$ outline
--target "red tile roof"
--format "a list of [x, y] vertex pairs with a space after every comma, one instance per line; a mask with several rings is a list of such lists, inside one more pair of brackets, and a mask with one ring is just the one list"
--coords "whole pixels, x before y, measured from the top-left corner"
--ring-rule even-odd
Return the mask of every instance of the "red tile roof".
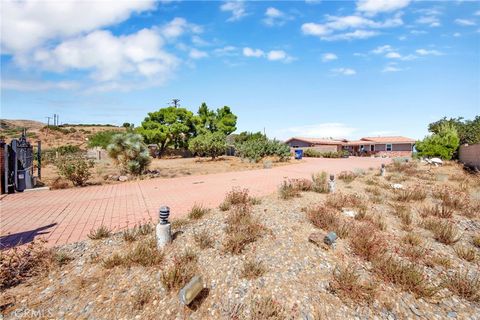
[[416, 140], [401, 136], [389, 136], [385, 137], [367, 137], [361, 138], [361, 140], [374, 142], [377, 143], [415, 143], [415, 141]]
[[293, 137], [284, 142], [288, 143], [293, 140], [297, 140], [312, 144], [313, 145], [368, 145], [372, 144], [409, 143], [415, 143], [416, 140], [401, 136], [389, 136], [387, 137], [364, 137], [359, 140], [355, 140], [349, 141], [345, 139], [329, 139], [315, 138]]
[[293, 137], [284, 142], [287, 143], [288, 143], [293, 140], [297, 140], [313, 144], [333, 145], [340, 145], [347, 141], [348, 140], [329, 139], [313, 138]]

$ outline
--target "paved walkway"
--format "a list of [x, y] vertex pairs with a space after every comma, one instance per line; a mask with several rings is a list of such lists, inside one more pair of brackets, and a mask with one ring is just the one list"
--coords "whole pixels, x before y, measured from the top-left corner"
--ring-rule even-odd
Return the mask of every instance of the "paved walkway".
[[50, 191], [42, 191], [18, 193], [5, 196], [0, 202], [0, 226], [1, 230], [0, 245], [4, 248], [20, 243], [26, 243], [43, 236], [51, 246], [84, 240], [91, 229], [104, 225], [116, 231], [132, 226], [139, 222], [151, 220], [156, 222], [158, 218], [158, 208], [162, 205], [168, 205], [171, 209], [171, 218], [184, 216], [195, 203], [202, 204], [208, 207], [216, 207], [221, 203], [226, 193], [236, 186], [248, 188], [252, 196], [262, 196], [273, 193], [284, 178], [309, 178], [312, 172], [324, 171], [331, 173], [358, 168], [367, 169], [371, 167], [378, 167], [387, 160], [376, 158], [322, 159], [307, 158], [301, 163], [266, 169], [164, 179], [154, 179], [101, 186]]

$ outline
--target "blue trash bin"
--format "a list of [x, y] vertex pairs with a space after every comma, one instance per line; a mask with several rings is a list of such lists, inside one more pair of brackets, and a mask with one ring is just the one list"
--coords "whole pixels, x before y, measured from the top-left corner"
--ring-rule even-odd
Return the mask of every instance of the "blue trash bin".
[[295, 159], [297, 160], [301, 160], [303, 157], [303, 151], [302, 149], [299, 149], [295, 150]]

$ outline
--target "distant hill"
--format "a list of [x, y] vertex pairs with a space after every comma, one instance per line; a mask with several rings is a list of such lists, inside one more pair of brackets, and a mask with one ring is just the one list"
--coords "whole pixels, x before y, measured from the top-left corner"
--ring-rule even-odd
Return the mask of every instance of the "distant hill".
[[0, 123], [1, 131], [8, 130], [12, 130], [19, 129], [20, 131], [24, 128], [27, 128], [27, 130], [39, 130], [45, 126], [46, 124], [38, 121], [28, 120], [18, 120], [4, 119], [0, 119]]

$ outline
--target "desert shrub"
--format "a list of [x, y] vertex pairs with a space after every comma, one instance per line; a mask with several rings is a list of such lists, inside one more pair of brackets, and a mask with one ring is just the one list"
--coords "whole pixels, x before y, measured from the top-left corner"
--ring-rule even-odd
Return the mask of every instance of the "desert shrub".
[[68, 262], [72, 261], [73, 259], [69, 254], [63, 251], [56, 251], [53, 255], [53, 259], [57, 264], [58, 266], [62, 266], [68, 264]]
[[106, 131], [101, 131], [94, 134], [88, 137], [88, 147], [91, 148], [96, 147], [100, 147], [107, 150], [107, 146], [112, 142], [112, 137], [120, 132], [112, 130], [108, 130]]
[[146, 304], [152, 300], [152, 295], [153, 297], [152, 290], [150, 289], [145, 289], [147, 288], [140, 287], [132, 298], [134, 298], [132, 300], [133, 308], [136, 310], [142, 310]]
[[52, 190], [56, 190], [65, 189], [69, 187], [70, 185], [68, 181], [63, 178], [59, 177], [58, 177], [51, 183], [50, 187]]
[[106, 226], [102, 225], [95, 229], [91, 229], [87, 237], [93, 240], [97, 240], [110, 237], [111, 233], [111, 232]]
[[475, 247], [480, 248], [480, 235], [476, 235], [478, 236], [474, 236], [472, 240], [472, 243]]
[[188, 149], [194, 153], [200, 155], [205, 156], [209, 156], [213, 159], [225, 153], [227, 147], [225, 134], [222, 132], [205, 132], [189, 140]]
[[421, 208], [421, 212], [422, 217], [433, 216], [441, 218], [451, 218], [453, 215], [453, 209], [452, 209], [444, 204], [446, 203], [442, 203], [441, 205], [435, 204], [437, 205], [429, 206], [425, 206]]
[[350, 183], [354, 181], [355, 180], [357, 176], [354, 172], [348, 171], [341, 171], [337, 176], [337, 178], [345, 182], [346, 183]]
[[227, 193], [225, 197], [223, 202], [220, 205], [220, 210], [225, 211], [229, 210], [232, 206], [249, 204], [254, 199], [249, 196], [249, 190], [245, 188], [243, 189], [237, 187], [233, 187], [231, 191]]
[[281, 185], [280, 185], [278, 190], [280, 198], [285, 200], [300, 196], [300, 191], [295, 184], [293, 180], [284, 180]]
[[251, 213], [251, 209], [249, 205], [238, 205], [233, 207], [226, 219], [226, 235], [223, 246], [225, 251], [232, 254], [240, 254], [248, 244], [255, 242], [264, 232], [264, 228], [257, 219], [254, 218]]
[[427, 195], [427, 193], [425, 189], [419, 186], [414, 186], [416, 187], [405, 189], [401, 189], [397, 190], [397, 192], [395, 196], [395, 200], [398, 201], [406, 202], [413, 201], [421, 201], [425, 199]]
[[321, 193], [328, 193], [328, 186], [327, 173], [322, 171], [323, 172], [319, 172], [312, 174], [312, 189], [314, 192]]
[[422, 244], [422, 240], [420, 236], [416, 234], [412, 233], [408, 233], [402, 238], [402, 242], [408, 245], [413, 246], [417, 246], [421, 244]]
[[111, 144], [108, 145], [107, 150], [109, 155], [121, 168], [123, 172], [139, 175], [149, 166], [151, 160], [148, 149], [144, 143], [141, 135], [132, 133], [124, 133], [122, 134], [117, 134], [112, 137]]
[[454, 152], [458, 149], [460, 140], [457, 132], [456, 128], [451, 125], [443, 124], [436, 133], [426, 137], [421, 141], [417, 141], [415, 146], [417, 150], [419, 156], [426, 157], [439, 157], [448, 160], [452, 159]]
[[346, 298], [358, 303], [371, 303], [375, 299], [376, 287], [373, 283], [362, 283], [360, 280], [360, 275], [353, 265], [348, 265], [344, 267], [337, 266], [333, 272], [333, 278], [329, 285], [329, 290], [334, 293], [339, 295], [342, 298]]
[[382, 195], [382, 192], [380, 188], [379, 187], [375, 187], [367, 186], [366, 188], [365, 186], [365, 191], [372, 194], [372, 195], [377, 196], [377, 197]]
[[262, 297], [259, 299], [253, 299], [250, 306], [249, 310], [250, 318], [248, 318], [252, 320], [277, 319], [287, 319], [287, 314], [285, 310], [278, 302], [274, 300], [270, 297]]
[[164, 258], [164, 254], [158, 250], [157, 245], [155, 238], [152, 237], [147, 239], [136, 244], [136, 246], [132, 250], [128, 252], [126, 256], [127, 264], [133, 264], [140, 265], [144, 267], [158, 266], [163, 262]]
[[478, 201], [471, 201], [469, 205], [464, 208], [460, 213], [466, 217], [472, 219], [477, 218], [480, 214], [480, 201], [476, 200]]
[[213, 248], [215, 243], [213, 237], [209, 235], [209, 234], [206, 230], [202, 230], [202, 231], [198, 233], [194, 233], [194, 240], [198, 246], [202, 249]]
[[436, 189], [433, 193], [434, 197], [442, 201], [443, 206], [453, 209], [462, 209], [469, 205], [469, 199], [468, 195], [463, 192], [457, 191], [447, 187], [442, 187]]
[[128, 229], [122, 232], [122, 237], [125, 242], [133, 242], [137, 240], [137, 233], [135, 228], [131, 228], [133, 229]]
[[325, 152], [321, 152], [310, 148], [306, 148], [305, 150], [304, 148], [304, 156], [306, 157], [325, 158], [340, 158], [345, 154], [342, 152], [331, 152], [333, 151]]
[[427, 219], [429, 218], [423, 220], [421, 226], [428, 230], [432, 231], [435, 240], [439, 242], [444, 244], [449, 245], [453, 244], [459, 241], [461, 236], [459, 235], [458, 231], [455, 226], [451, 222], [447, 221], [440, 221], [436, 219]]
[[254, 259], [249, 259], [244, 262], [241, 272], [241, 277], [248, 279], [254, 279], [260, 277], [266, 272], [266, 268], [264, 266], [261, 262]]
[[417, 297], [431, 297], [437, 293], [438, 289], [428, 283], [428, 281], [422, 270], [413, 263], [403, 261], [390, 256], [384, 256], [374, 261], [374, 269], [377, 274], [385, 280], [399, 286], [404, 290], [412, 293]]
[[45, 272], [46, 273], [50, 268], [53, 257], [52, 255], [52, 251], [46, 248], [42, 242], [32, 242], [23, 247], [14, 247], [6, 250], [0, 251], [0, 288], [2, 291], [6, 289], [17, 285], [26, 279]]
[[418, 162], [412, 161], [407, 162], [399, 161], [392, 161], [394, 162], [386, 166], [387, 172], [392, 172], [403, 173], [410, 176], [415, 175], [419, 172], [418, 167]]
[[264, 137], [255, 139], [251, 139], [235, 144], [236, 152], [240, 157], [248, 159], [251, 161], [256, 162], [260, 161], [263, 158], [269, 156], [274, 156], [278, 157], [280, 161], [285, 161], [289, 159], [291, 155], [289, 146], [279, 141], [275, 140], [270, 140]]
[[298, 179], [293, 179], [291, 180], [294, 187], [295, 188], [300, 191], [309, 191], [311, 190], [313, 185], [312, 181], [311, 181], [307, 179], [302, 178]]
[[196, 254], [191, 251], [187, 250], [180, 255], [174, 256], [172, 265], [164, 270], [161, 274], [160, 277], [162, 283], [168, 291], [175, 291], [187, 284], [196, 273], [198, 269], [197, 260]]
[[72, 182], [76, 186], [84, 186], [92, 174], [89, 170], [94, 167], [94, 162], [86, 159], [80, 156], [65, 156], [58, 159], [55, 163], [59, 175]]
[[325, 205], [332, 207], [339, 210], [346, 207], [351, 208], [357, 208], [360, 210], [367, 210], [367, 205], [364, 199], [359, 196], [355, 194], [344, 194], [340, 192], [336, 192], [338, 193], [329, 194], [326, 200]]
[[464, 260], [471, 262], [475, 261], [476, 259], [476, 251], [474, 248], [464, 245], [459, 245], [454, 248], [454, 249], [458, 257], [459, 257]]
[[79, 146], [73, 145], [64, 145], [55, 148], [45, 149], [42, 150], [41, 155], [42, 165], [50, 164], [51, 163], [55, 163], [58, 154], [58, 157], [71, 156], [81, 156], [81, 151]]
[[188, 214], [188, 218], [191, 219], [197, 220], [201, 218], [211, 210], [202, 206], [203, 205], [194, 204], [194, 206], [193, 206]]
[[436, 265], [440, 266], [447, 269], [451, 267], [452, 263], [451, 259], [445, 256], [435, 255], [429, 258], [430, 259], [425, 260], [425, 264], [430, 267], [434, 267]]
[[459, 296], [473, 302], [480, 302], [480, 276], [475, 273], [470, 273], [469, 275], [468, 270], [464, 272], [458, 271], [454, 273], [446, 276], [443, 282], [448, 289]]
[[368, 223], [363, 223], [353, 229], [353, 235], [350, 239], [350, 246], [353, 252], [359, 256], [369, 261], [376, 259], [386, 251], [386, 245], [385, 241], [376, 231], [372, 230], [372, 226]]
[[307, 219], [316, 227], [324, 230], [329, 231], [335, 228], [340, 222], [340, 218], [339, 213], [335, 210], [322, 204], [319, 205], [311, 207], [308, 207], [306, 210]]

